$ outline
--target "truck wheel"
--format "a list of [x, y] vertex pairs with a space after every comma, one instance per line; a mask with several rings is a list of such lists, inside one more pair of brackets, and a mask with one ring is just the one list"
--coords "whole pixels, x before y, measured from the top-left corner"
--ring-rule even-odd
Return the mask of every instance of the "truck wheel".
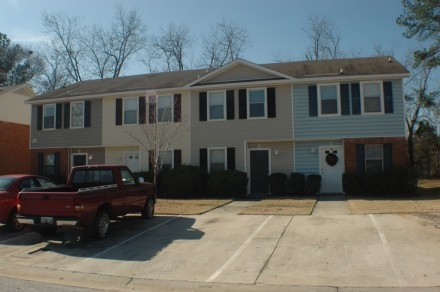
[[95, 219], [93, 227], [94, 234], [96, 238], [101, 239], [105, 238], [107, 235], [110, 223], [110, 219], [108, 215], [105, 211], [99, 211]]
[[39, 227], [39, 232], [42, 236], [46, 236], [55, 235], [57, 231], [57, 226], [41, 226], [43, 227]]
[[154, 215], [155, 204], [154, 199], [150, 198], [148, 198], [145, 204], [144, 208], [141, 213], [142, 217], [145, 218], [152, 218]]
[[17, 210], [14, 208], [10, 213], [6, 223], [7, 229], [11, 231], [16, 232], [23, 230], [24, 226], [24, 225], [19, 223], [17, 220], [16, 216], [17, 214]]

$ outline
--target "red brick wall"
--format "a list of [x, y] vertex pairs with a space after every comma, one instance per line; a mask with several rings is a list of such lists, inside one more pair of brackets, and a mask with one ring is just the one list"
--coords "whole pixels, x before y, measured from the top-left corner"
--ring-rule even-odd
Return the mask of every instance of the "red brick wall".
[[403, 136], [399, 138], [370, 138], [348, 139], [344, 139], [345, 163], [345, 172], [357, 172], [356, 161], [356, 144], [377, 144], [392, 143], [393, 166], [408, 166], [407, 153], [407, 149], [406, 140]]
[[31, 169], [29, 142], [30, 133], [30, 129], [29, 125], [0, 121], [0, 175], [4, 174], [21, 173], [30, 173]]

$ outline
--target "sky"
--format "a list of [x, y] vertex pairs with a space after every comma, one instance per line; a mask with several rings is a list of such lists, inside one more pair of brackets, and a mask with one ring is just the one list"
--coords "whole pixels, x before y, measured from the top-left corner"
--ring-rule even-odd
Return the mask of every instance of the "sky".
[[[341, 48], [347, 53], [347, 57], [374, 55], [374, 46], [380, 46], [384, 49], [393, 51], [396, 58], [403, 62], [408, 52], [422, 46], [418, 41], [403, 38], [404, 29], [396, 24], [396, 18], [404, 11], [400, 0], [196, 0], [50, 0], [0, 0], [0, 32], [7, 35], [11, 42], [33, 46], [50, 37], [44, 31], [41, 21], [41, 12], [62, 12], [72, 16], [80, 16], [86, 25], [100, 24], [109, 25], [117, 4], [122, 4], [128, 10], [135, 9], [142, 18], [150, 35], [157, 34], [171, 22], [188, 25], [193, 39], [197, 41], [191, 50], [196, 56], [201, 44], [199, 40], [203, 34], [208, 34], [212, 26], [224, 20], [245, 28], [249, 36], [250, 44], [241, 57], [256, 64], [273, 63], [276, 55], [293, 60], [304, 60], [305, 52], [310, 43], [304, 30], [310, 16], [322, 16], [333, 21], [342, 37]], [[147, 73], [147, 69], [139, 64], [138, 60], [132, 60], [123, 75]]]

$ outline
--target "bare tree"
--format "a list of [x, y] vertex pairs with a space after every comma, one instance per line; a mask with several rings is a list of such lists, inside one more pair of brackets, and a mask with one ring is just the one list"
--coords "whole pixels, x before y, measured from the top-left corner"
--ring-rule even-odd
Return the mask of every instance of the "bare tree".
[[[186, 60], [188, 51], [189, 51], [192, 45], [192, 40], [190, 36], [190, 31], [188, 26], [183, 24], [178, 26], [174, 23], [170, 23], [165, 29], [162, 29], [160, 35], [153, 38], [151, 46], [152, 52], [150, 52], [155, 60], [159, 59], [162, 60], [165, 65], [165, 70], [168, 71], [184, 70], [186, 67], [184, 63]], [[149, 63], [144, 61], [144, 65]]]
[[245, 49], [249, 42], [247, 31], [242, 27], [240, 27], [233, 23], [228, 23], [224, 20], [212, 27], [209, 35], [203, 37], [202, 58], [202, 65], [211, 68], [216, 67], [220, 67], [226, 63], [234, 60], [240, 57]]
[[342, 37], [338, 31], [336, 24], [331, 20], [323, 16], [315, 16], [317, 15], [308, 17], [308, 22], [306, 26], [303, 30], [307, 35], [310, 40], [310, 46], [307, 50], [304, 57], [308, 60], [312, 60], [333, 59], [340, 58], [344, 56], [344, 54], [341, 49], [341, 43]]
[[185, 125], [181, 115], [171, 111], [181, 108], [181, 98], [176, 98], [172, 96], [164, 102], [165, 107], [159, 107], [156, 101], [158, 96], [152, 95], [148, 96], [148, 106], [149, 110], [148, 119], [139, 125], [139, 131], [132, 131], [127, 133], [140, 144], [143, 148], [149, 152], [149, 161], [152, 168], [154, 183], [157, 183], [157, 179], [158, 175], [163, 168], [165, 158], [170, 148], [183, 134]]

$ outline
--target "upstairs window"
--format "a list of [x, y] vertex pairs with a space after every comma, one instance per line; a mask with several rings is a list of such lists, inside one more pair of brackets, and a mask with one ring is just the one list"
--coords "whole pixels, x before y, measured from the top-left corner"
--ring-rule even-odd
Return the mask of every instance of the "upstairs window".
[[137, 124], [138, 118], [138, 98], [126, 98], [128, 99], [124, 99], [124, 115], [123, 120], [124, 118], [124, 124]]
[[55, 129], [56, 109], [55, 104], [48, 104], [43, 106], [43, 129], [47, 130], [51, 129]]
[[171, 95], [165, 95], [161, 96], [158, 96], [157, 101], [157, 118], [158, 122], [172, 122], [173, 120], [173, 115], [172, 117], [173, 109], [173, 96]]
[[248, 118], [263, 118], [267, 117], [266, 100], [266, 91], [263, 87], [262, 89], [249, 89], [248, 92]]
[[223, 91], [219, 91], [217, 92], [208, 92], [208, 112], [209, 116], [208, 119], [211, 120], [225, 120], [226, 111], [225, 102], [225, 92]]
[[318, 90], [318, 108], [320, 115], [340, 115], [339, 98], [340, 100], [339, 93], [339, 88], [338, 84], [328, 84], [324, 85], [319, 85]]
[[84, 126], [84, 102], [73, 102], [70, 104], [71, 110], [71, 120], [70, 125], [71, 123], [71, 128], [83, 128]]
[[383, 106], [382, 108], [383, 101], [383, 97], [382, 93], [383, 91], [381, 82], [375, 82], [373, 83], [362, 83], [362, 112], [366, 114], [373, 113], [383, 113]]

